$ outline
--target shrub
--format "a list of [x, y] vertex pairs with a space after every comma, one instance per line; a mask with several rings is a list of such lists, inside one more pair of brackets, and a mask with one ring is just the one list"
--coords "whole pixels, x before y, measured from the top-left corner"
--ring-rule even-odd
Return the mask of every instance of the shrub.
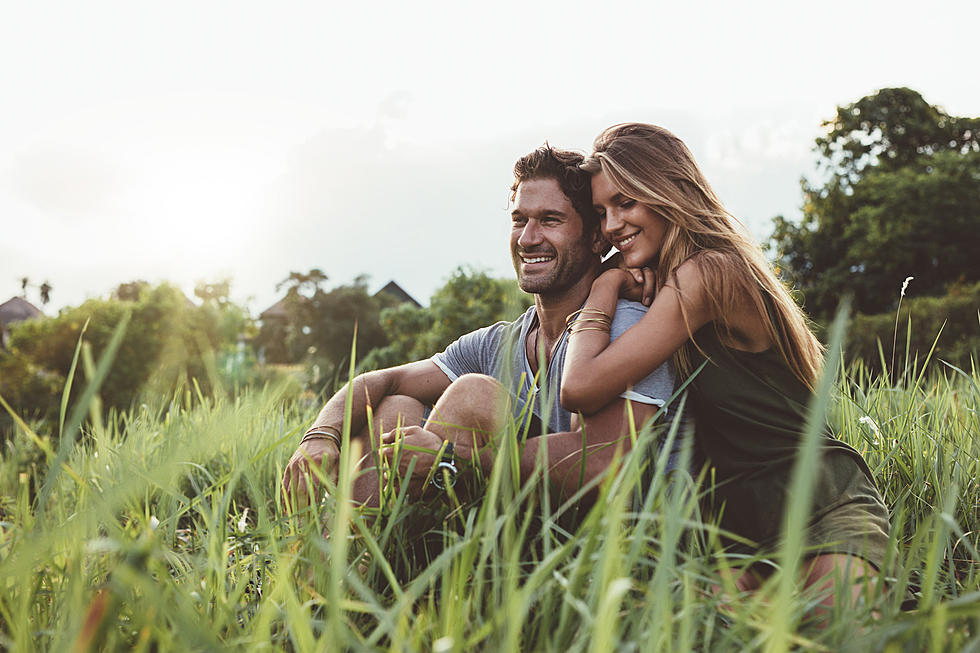
[[[114, 329], [127, 313], [131, 313], [131, 320], [110, 372], [99, 391], [105, 410], [129, 408], [142, 394], [167, 397], [181, 384], [192, 387], [194, 379], [206, 395], [222, 383], [214, 354], [228, 347], [224, 342], [235, 329], [235, 320], [229, 313], [209, 304], [199, 307], [190, 302], [179, 289], [163, 284], [153, 288], [143, 288], [137, 299], [91, 299], [79, 306], [65, 309], [56, 317], [20, 322], [11, 330], [10, 351], [0, 358], [0, 393], [17, 413], [29, 418], [43, 420], [49, 428], [57, 417], [61, 395], [78, 341], [86, 324], [84, 340], [91, 347], [93, 359], [98, 360], [108, 343]], [[84, 375], [80, 364], [72, 391], [72, 398], [76, 399], [84, 385]], [[9, 433], [9, 425], [0, 424], [0, 428]]]
[[[898, 322], [895, 366], [904, 365], [906, 348], [910, 359], [923, 361], [936, 341], [933, 360], [940, 359], [967, 370], [980, 351], [980, 282], [970, 285], [954, 285], [945, 295], [937, 297], [905, 298], [901, 306]], [[895, 312], [871, 315], [856, 315], [849, 333], [847, 351], [851, 359], [862, 359], [872, 370], [881, 371], [880, 343], [886, 364], [890, 364], [892, 345], [895, 334], [896, 317]], [[907, 341], [909, 320], [911, 323], [911, 340]]]

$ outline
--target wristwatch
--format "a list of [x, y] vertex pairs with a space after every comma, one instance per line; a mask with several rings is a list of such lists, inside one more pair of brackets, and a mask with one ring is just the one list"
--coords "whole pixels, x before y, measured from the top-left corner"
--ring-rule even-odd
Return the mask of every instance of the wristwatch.
[[[440, 490], [444, 490], [455, 485], [458, 470], [455, 464], [454, 455], [454, 444], [448, 440], [437, 464], [433, 475], [431, 479], [431, 484]], [[447, 477], [444, 484], [444, 472]]]

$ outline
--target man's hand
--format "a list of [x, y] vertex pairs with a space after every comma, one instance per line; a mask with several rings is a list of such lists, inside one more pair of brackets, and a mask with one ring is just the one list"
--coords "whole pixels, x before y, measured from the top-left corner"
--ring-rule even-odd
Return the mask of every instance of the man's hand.
[[[409, 484], [409, 495], [414, 498], [421, 498], [427, 487], [426, 481], [432, 469], [438, 463], [438, 453], [445, 441], [437, 435], [419, 426], [408, 426], [385, 433], [382, 437], [383, 453], [390, 469], [400, 478], [405, 478], [414, 459], [415, 461], [411, 476], [407, 480]], [[400, 455], [396, 458], [396, 446], [400, 442]]]
[[[287, 504], [294, 500], [298, 502], [305, 497], [309, 497], [318, 481], [316, 475], [311, 469], [311, 465], [317, 466], [328, 477], [335, 476], [338, 465], [340, 452], [335, 442], [329, 439], [311, 439], [301, 445], [294, 453], [286, 466], [282, 482], [283, 498]], [[307, 487], [307, 477], [314, 484], [313, 488]]]

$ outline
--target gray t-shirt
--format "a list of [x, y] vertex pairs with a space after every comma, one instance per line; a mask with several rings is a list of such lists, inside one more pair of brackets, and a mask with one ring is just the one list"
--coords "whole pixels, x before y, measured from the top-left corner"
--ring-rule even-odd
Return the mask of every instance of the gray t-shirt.
[[[532, 307], [514, 322], [500, 322], [462, 336], [431, 359], [453, 381], [466, 373], [479, 373], [492, 376], [509, 388], [515, 397], [515, 416], [523, 412], [530, 398], [534, 400], [533, 411], [550, 432], [570, 432], [571, 414], [560, 406], [559, 390], [568, 340], [568, 333], [562, 334], [543, 381], [534, 387], [530, 365], [527, 359], [525, 343], [530, 329], [537, 324], [536, 310]], [[674, 374], [669, 364], [664, 364], [620, 396], [635, 402], [661, 406], [670, 398], [674, 388]], [[611, 339], [615, 339], [643, 317], [647, 309], [641, 304], [620, 299], [611, 327]]]

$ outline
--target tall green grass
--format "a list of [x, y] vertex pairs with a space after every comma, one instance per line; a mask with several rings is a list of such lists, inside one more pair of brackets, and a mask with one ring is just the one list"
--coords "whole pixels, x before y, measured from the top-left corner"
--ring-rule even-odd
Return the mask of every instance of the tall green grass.
[[[576, 513], [576, 501], [557, 504], [540, 478], [522, 485], [516, 473], [518, 423], [503, 436], [498, 462], [481, 486], [482, 502], [410, 505], [396, 483], [380, 515], [361, 515], [346, 502], [351, 476], [343, 473], [330, 496], [296, 512], [282, 506], [278, 489], [284, 465], [319, 406], [287, 401], [276, 388], [246, 390], [234, 399], [204, 396], [190, 387], [168, 401], [98, 420], [84, 419], [111, 364], [85, 365], [90, 393], [64, 418], [66, 439], [22, 425], [0, 462], [0, 648], [11, 650], [286, 650], [504, 651], [980, 650], [980, 509], [980, 373], [948, 368], [926, 374], [913, 364], [897, 385], [854, 365], [829, 377], [820, 398], [835, 431], [864, 454], [892, 512], [893, 544], [883, 575], [890, 591], [864, 605], [835, 614], [822, 626], [810, 618], [816, 595], [798, 590], [796, 529], [806, 519], [799, 505], [789, 515], [786, 544], [771, 560], [779, 569], [760, 592], [739, 596], [722, 572], [737, 561], [716, 555], [717, 529], [699, 519], [696, 478], [663, 476], [664, 457], [653, 455], [656, 437], [681, 437], [675, 426], [633, 433], [635, 449], [601, 482], [593, 509]], [[797, 481], [805, 493], [809, 467], [804, 460]]]

